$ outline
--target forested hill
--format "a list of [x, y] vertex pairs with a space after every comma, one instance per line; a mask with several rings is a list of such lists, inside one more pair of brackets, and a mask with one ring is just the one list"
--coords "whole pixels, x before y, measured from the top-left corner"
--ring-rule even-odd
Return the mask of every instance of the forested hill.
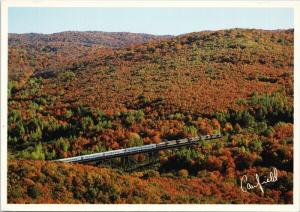
[[[116, 49], [108, 48], [99, 48], [92, 46], [77, 45], [72, 42], [68, 45], [62, 45], [56, 50], [42, 43], [33, 42], [32, 47], [11, 45], [9, 51], [9, 75], [11, 80], [26, 86], [27, 79], [31, 77], [41, 77], [41, 83], [43, 87], [36, 95], [46, 93], [50, 95], [55, 94], [57, 90], [65, 91], [63, 95], [57, 97], [56, 103], [61, 104], [74, 102], [75, 98], [78, 104], [86, 103], [93, 107], [99, 107], [105, 110], [111, 109], [118, 110], [127, 106], [131, 107], [141, 94], [151, 101], [162, 97], [166, 103], [161, 109], [165, 112], [209, 113], [213, 111], [224, 111], [230, 108], [239, 108], [235, 100], [247, 97], [253, 92], [262, 93], [271, 93], [284, 87], [289, 94], [293, 94], [293, 30], [285, 30], [271, 31], [244, 29], [233, 29], [210, 32], [197, 32], [161, 40], [153, 40], [143, 43]], [[71, 40], [82, 40], [75, 37], [76, 33], [68, 32], [73, 35], [65, 38]], [[90, 41], [94, 34], [88, 31], [85, 35], [91, 35]]]
[[125, 46], [133, 44], [137, 44], [146, 42], [150, 40], [155, 40], [173, 37], [169, 35], [159, 36], [142, 33], [116, 32], [89, 31], [88, 31], [67, 31], [63, 32], [50, 34], [28, 33], [24, 34], [15, 34], [13, 33], [9, 34], [9, 46], [16, 46], [25, 44], [32, 45], [53, 45], [56, 43], [68, 43], [88, 45], [96, 45], [106, 47], [111, 47], [113, 48]]

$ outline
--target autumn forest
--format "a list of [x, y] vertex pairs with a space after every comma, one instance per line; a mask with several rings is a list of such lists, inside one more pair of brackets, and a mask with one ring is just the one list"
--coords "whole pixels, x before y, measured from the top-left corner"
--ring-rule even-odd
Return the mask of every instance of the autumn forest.
[[[169, 35], [161, 36], [137, 33], [88, 31], [84, 32], [70, 31], [51, 34], [9, 34], [8, 130], [8, 203], [142, 203], [245, 204], [293, 204], [293, 167], [294, 33], [293, 29], [279, 30], [235, 29], [195, 32], [174, 36]], [[66, 163], [53, 161], [57, 159], [163, 142], [167, 140], [187, 138], [222, 133], [222, 138], [204, 141], [192, 146], [158, 152], [158, 161], [151, 166], [129, 171], [97, 164]], [[241, 188], [241, 179], [245, 174], [251, 184], [256, 184], [255, 173], [263, 179], [275, 168], [278, 175], [276, 181], [263, 185], [264, 193], [258, 188], [245, 190]], [[132, 156], [131, 160], [138, 164], [148, 159], [142, 154]]]

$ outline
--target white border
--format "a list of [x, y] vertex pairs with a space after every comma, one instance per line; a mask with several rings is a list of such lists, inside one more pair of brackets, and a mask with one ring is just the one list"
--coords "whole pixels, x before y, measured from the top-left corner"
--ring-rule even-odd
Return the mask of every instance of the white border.
[[1, 194], [0, 192], [1, 200], [1, 210], [3, 206], [7, 201], [7, 123], [7, 97], [8, 65], [8, 26], [7, 19], [8, 13], [5, 2], [1, 2], [1, 74], [0, 72], [1, 80], [1, 90], [0, 94], [1, 100], [0, 99], [1, 120], [0, 118], [1, 128], [1, 155]]
[[267, 205], [263, 204], [253, 205], [245, 204], [241, 205], [199, 204], [178, 204], [174, 205], [168, 204], [149, 204], [143, 205], [133, 204], [129, 205], [121, 204], [107, 205], [85, 204], [20, 204], [7, 204], [7, 119], [7, 74], [8, 46], [7, 42], [8, 22], [8, 7], [289, 7], [294, 8], [295, 49], [294, 66], [294, 70], [300, 70], [300, 28], [300, 2], [294, 1], [183, 1], [125, 1], [105, 1], [61, 0], [41, 1], [17, 0], [1, 1], [1, 93], [0, 91], [1, 99], [1, 183], [1, 210], [28, 211], [56, 211], [60, 210], [69, 211], [152, 211], [217, 211], [239, 211], [243, 210], [252, 211], [300, 211], [299, 204], [299, 179], [299, 146], [300, 136], [299, 132], [300, 126], [300, 111], [299, 104], [300, 98], [299, 85], [300, 74], [298, 71], [294, 71], [294, 156], [294, 176], [293, 180], [294, 186], [294, 205]]
[[282, 7], [293, 7], [300, 4], [294, 1], [267, 1], [269, 0], [261, 1], [257, 0], [251, 1], [227, 0], [205, 1], [189, 0], [185, 1], [179, 0], [139, 0], [141, 1], [135, 0], [85, 0], [87, 1], [81, 0], [32, 0], [2, 0], [7, 2], [7, 6], [10, 7], [223, 7]]

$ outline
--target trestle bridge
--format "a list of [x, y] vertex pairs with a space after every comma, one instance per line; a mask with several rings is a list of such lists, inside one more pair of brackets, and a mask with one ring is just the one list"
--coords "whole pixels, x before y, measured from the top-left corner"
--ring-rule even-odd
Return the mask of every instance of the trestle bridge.
[[179, 139], [166, 141], [155, 144], [152, 144], [127, 148], [109, 151], [78, 156], [60, 159], [56, 160], [57, 161], [71, 163], [90, 163], [103, 164], [107, 164], [112, 167], [113, 163], [114, 158], [120, 158], [119, 162], [119, 166], [124, 166], [124, 164], [127, 164], [126, 167], [130, 167], [130, 161], [129, 156], [133, 155], [142, 154], [148, 154], [149, 158], [148, 162], [154, 162], [153, 157], [157, 158], [159, 154], [158, 154], [160, 150], [174, 149], [187, 146], [191, 146], [197, 144], [202, 141], [209, 140], [217, 139], [223, 136], [220, 134], [213, 134], [211, 135], [206, 135], [189, 138]]

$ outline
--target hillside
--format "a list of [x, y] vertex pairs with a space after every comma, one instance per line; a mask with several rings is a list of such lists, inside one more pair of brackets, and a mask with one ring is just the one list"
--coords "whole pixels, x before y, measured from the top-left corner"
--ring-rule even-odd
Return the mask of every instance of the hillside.
[[[19, 61], [10, 68], [10, 76], [17, 81], [21, 81], [22, 85], [36, 70], [55, 69], [60, 68], [60, 66], [56, 66], [57, 63], [66, 65], [68, 61], [75, 62], [77, 57], [84, 55], [92, 48], [101, 49], [97, 51], [105, 51], [105, 48], [111, 48], [124, 47], [130, 45], [142, 43], [153, 40], [159, 40], [168, 38], [172, 36], [157, 36], [148, 34], [120, 32], [84, 32], [68, 31], [65, 32], [50, 34], [29, 33], [25, 34], [9, 34], [8, 38], [9, 48], [9, 55]], [[9, 62], [13, 62], [13, 59], [9, 59]]]
[[[161, 152], [159, 166], [155, 169], [161, 175], [166, 174], [179, 175], [179, 183], [182, 183], [179, 171], [183, 172], [189, 182], [202, 181], [205, 177], [197, 172], [214, 172], [221, 177], [231, 176], [238, 183], [242, 172], [253, 173], [258, 170], [269, 170], [273, 167], [291, 177], [293, 172], [293, 121], [294, 33], [293, 29], [271, 31], [251, 29], [231, 29], [218, 31], [196, 32], [173, 37], [156, 37], [145, 35], [92, 32], [68, 32], [51, 35], [10, 35], [9, 50], [9, 102], [8, 135], [9, 160], [22, 164], [24, 159], [31, 160], [48, 160], [152, 143], [157, 143], [167, 139], [175, 139], [203, 134], [221, 133], [225, 136], [215, 142], [200, 144], [188, 149], [180, 150], [174, 153], [166, 151]], [[271, 202], [287, 203], [292, 201], [291, 191], [292, 177], [284, 181], [285, 186], [269, 187]], [[255, 197], [250, 203], [265, 203], [270, 200]], [[208, 198], [209, 194], [196, 193], [196, 200], [202, 202], [202, 197]], [[231, 202], [221, 195], [216, 201]], [[148, 202], [147, 193], [146, 197], [132, 202]], [[145, 160], [141, 155], [133, 159], [138, 162]], [[216, 203], [211, 197], [203, 202]], [[34, 169], [34, 163], [24, 162]], [[186, 202], [195, 202], [190, 196]], [[131, 202], [126, 198], [119, 201]], [[13, 196], [11, 202], [18, 201]], [[163, 180], [157, 176], [158, 181]], [[162, 202], [158, 197], [157, 202]]]
[[[278, 204], [282, 203], [277, 196], [272, 193], [271, 189], [267, 191], [265, 197], [257, 193], [243, 193], [233, 178], [229, 176], [225, 177], [216, 172], [199, 172], [198, 177], [189, 178], [170, 175], [162, 175], [161, 177], [157, 171], [139, 172], [132, 174], [125, 174], [118, 171], [104, 168], [98, 168], [90, 166], [62, 164], [58, 163], [39, 161], [23, 161], [21, 166], [19, 162], [13, 161], [9, 164], [9, 173], [10, 177], [8, 183], [9, 203], [69, 203], [67, 204], [76, 203], [120, 204], [151, 204], [155, 203], [166, 204], [183, 204], [190, 203], [197, 204], [201, 203], [220, 204], [228, 203], [237, 204], [245, 204], [258, 202], [268, 204], [276, 203]], [[279, 172], [279, 180], [281, 185], [290, 179], [291, 175], [284, 172]], [[257, 171], [266, 172], [267, 170], [262, 169], [258, 170], [252, 169], [249, 173]], [[290, 198], [291, 194], [286, 192], [286, 197]], [[245, 172], [237, 173], [242, 176]], [[25, 176], [19, 180], [19, 176]], [[281, 193], [277, 191], [273, 193]]]
[[[35, 64], [32, 68], [35, 76], [43, 76], [43, 87], [37, 95], [44, 93], [55, 94], [58, 86], [64, 94], [56, 99], [57, 104], [63, 104], [67, 106], [74, 100], [80, 105], [87, 101], [91, 107], [98, 107], [104, 110], [125, 108], [126, 104], [134, 102], [140, 94], [151, 100], [164, 96], [167, 105], [174, 112], [208, 113], [213, 110], [224, 111], [228, 108], [237, 107], [235, 103], [236, 99], [248, 97], [252, 92], [263, 93], [271, 93], [283, 87], [291, 94], [293, 88], [292, 83], [293, 51], [291, 51], [293, 35], [291, 31], [278, 32], [242, 30], [225, 31], [200, 33], [194, 33], [163, 41], [158, 41], [112, 51], [94, 48], [72, 50], [71, 57], [68, 52], [63, 55], [59, 53], [50, 55], [48, 64]], [[73, 75], [74, 79], [67, 83], [62, 82], [63, 78], [59, 78], [58, 72]]]
[[[67, 31], [65, 32], [56, 33], [50, 34], [46, 34], [32, 33], [20, 34], [10, 33], [8, 42], [10, 46], [29, 45], [27, 46], [44, 45], [52, 45], [66, 43], [86, 45], [89, 46], [96, 45], [102, 47], [111, 47], [113, 48], [122, 47], [134, 44], [139, 44], [144, 43], [151, 40], [158, 40], [173, 37], [168, 35], [164, 36], [159, 36], [148, 34], [139, 33], [119, 32], [112, 32], [90, 31], [83, 32], [77, 31]], [[57, 49], [52, 49], [53, 52]]]

